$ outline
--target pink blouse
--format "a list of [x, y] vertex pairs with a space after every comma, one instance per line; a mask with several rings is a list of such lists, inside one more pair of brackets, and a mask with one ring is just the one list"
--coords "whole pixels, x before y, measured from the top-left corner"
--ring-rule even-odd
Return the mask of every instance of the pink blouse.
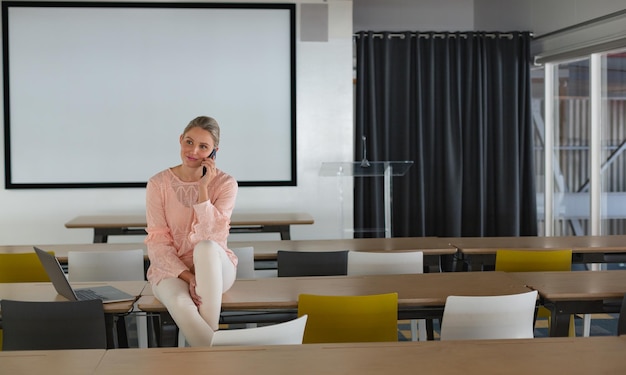
[[218, 169], [217, 174], [209, 186], [209, 201], [197, 203], [198, 193], [198, 182], [183, 182], [171, 170], [167, 169], [153, 176], [148, 182], [146, 192], [146, 202], [147, 236], [145, 240], [150, 261], [147, 277], [151, 284], [155, 285], [165, 278], [176, 278], [180, 273], [193, 268], [193, 250], [196, 244], [203, 240], [213, 240], [225, 249], [235, 267], [238, 261], [237, 256], [226, 246], [230, 228], [230, 219], [234, 206], [238, 189], [237, 180]]

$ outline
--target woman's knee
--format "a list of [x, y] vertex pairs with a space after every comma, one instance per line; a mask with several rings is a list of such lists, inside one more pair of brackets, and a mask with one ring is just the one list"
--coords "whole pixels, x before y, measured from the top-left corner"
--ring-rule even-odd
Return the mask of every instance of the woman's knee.
[[200, 241], [195, 247], [193, 256], [194, 258], [194, 263], [200, 259], [205, 260], [219, 260], [221, 255], [220, 254], [223, 250], [220, 245], [216, 242], [211, 240]]
[[188, 290], [188, 285], [184, 280], [173, 278], [163, 279], [158, 285], [153, 286], [153, 291], [155, 295], [168, 309], [173, 306], [184, 306], [190, 303], [193, 305], [193, 301], [190, 296]]

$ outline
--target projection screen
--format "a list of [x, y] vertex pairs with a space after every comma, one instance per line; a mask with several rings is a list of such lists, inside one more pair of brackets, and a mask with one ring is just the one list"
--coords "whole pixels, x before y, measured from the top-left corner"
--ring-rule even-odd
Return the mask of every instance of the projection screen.
[[43, 188], [144, 187], [147, 179], [161, 170], [180, 163], [179, 136], [188, 122], [200, 114], [214, 117], [221, 125], [221, 139], [216, 160], [218, 167], [236, 178], [241, 186], [296, 186], [295, 61], [295, 4], [63, 2], [2, 2], [4, 96], [5, 184], [8, 189]]

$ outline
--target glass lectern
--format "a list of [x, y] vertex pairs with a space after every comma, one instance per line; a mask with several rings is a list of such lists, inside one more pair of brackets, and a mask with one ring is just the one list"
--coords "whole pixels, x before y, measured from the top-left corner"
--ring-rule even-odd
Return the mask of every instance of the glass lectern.
[[[392, 180], [391, 176], [404, 176], [413, 163], [413, 161], [367, 161], [365, 158], [363, 161], [349, 162], [323, 162], [319, 175], [329, 177], [383, 177], [384, 189], [385, 229], [385, 237], [392, 237]], [[343, 192], [340, 187], [340, 201], [343, 202]], [[343, 210], [341, 214], [343, 217]]]

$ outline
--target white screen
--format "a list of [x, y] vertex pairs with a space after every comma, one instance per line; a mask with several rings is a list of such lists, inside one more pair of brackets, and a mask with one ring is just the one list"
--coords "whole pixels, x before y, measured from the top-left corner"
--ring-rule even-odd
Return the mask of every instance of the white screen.
[[217, 167], [234, 176], [242, 185], [295, 185], [295, 145], [293, 61], [293, 5], [284, 5], [280, 8], [254, 8], [238, 7], [234, 4], [194, 4], [192, 8], [176, 8], [176, 4], [168, 4], [113, 7], [82, 3], [90, 6], [10, 6], [2, 11], [8, 11], [8, 48], [4, 46], [9, 63], [5, 68], [5, 85], [9, 83], [9, 95], [5, 99], [5, 112], [9, 109], [10, 123], [5, 123], [5, 130], [10, 131], [10, 178], [7, 187], [123, 186], [127, 184], [142, 183], [158, 171], [180, 163], [178, 137], [188, 122], [198, 115], [212, 116], [219, 122], [221, 129], [220, 149], [217, 155]]

